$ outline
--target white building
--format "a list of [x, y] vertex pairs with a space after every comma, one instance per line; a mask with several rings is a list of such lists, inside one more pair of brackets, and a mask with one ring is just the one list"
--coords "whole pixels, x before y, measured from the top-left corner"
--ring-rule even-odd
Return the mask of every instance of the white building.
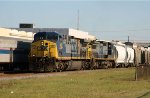
[[7, 39], [12, 38], [24, 40], [27, 40], [32, 41], [33, 39], [34, 33], [32, 32], [28, 32], [14, 29], [0, 28], [0, 38], [9, 38]]
[[96, 40], [96, 37], [91, 35], [90, 36], [88, 32], [85, 32], [83, 31], [70, 28], [13, 28], [20, 31], [33, 32], [35, 33], [40, 32], [58, 32], [60, 34], [66, 36], [64, 35], [70, 36], [74, 36], [76, 38], [90, 40]]

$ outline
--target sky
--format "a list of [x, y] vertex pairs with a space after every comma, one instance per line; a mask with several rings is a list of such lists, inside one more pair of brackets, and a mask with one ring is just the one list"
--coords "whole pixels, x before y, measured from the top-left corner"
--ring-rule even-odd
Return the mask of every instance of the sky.
[[[145, 40], [150, 42], [150, 1], [146, 0], [104, 0], [69, 0], [15, 0], [0, 0], [0, 27], [14, 28], [19, 27], [19, 23], [34, 23], [35, 27], [46, 28], [72, 28], [76, 29], [77, 28], [78, 18], [77, 18], [79, 15], [79, 28], [80, 30], [90, 32], [88, 33], [97, 37], [97, 39], [110, 40], [126, 40], [129, 35], [131, 40], [141, 40], [141, 41]], [[79, 10], [79, 14], [78, 16], [78, 12]]]

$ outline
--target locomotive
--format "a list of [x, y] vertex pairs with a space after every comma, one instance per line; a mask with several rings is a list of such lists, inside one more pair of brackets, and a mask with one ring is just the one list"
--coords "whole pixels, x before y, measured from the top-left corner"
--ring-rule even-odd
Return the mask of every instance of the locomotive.
[[77, 38], [73, 36], [65, 36], [58, 32], [39, 32], [34, 35], [34, 40], [31, 45], [31, 48], [29, 58], [29, 70], [32, 71], [38, 71], [42, 72], [51, 71], [58, 71], [71, 70], [88, 69], [107, 68], [112, 67], [110, 68], [121, 67], [126, 67], [133, 66], [140, 63], [146, 63], [144, 62], [149, 60], [148, 59], [143, 62], [141, 54], [139, 58], [139, 52], [144, 54], [147, 53], [145, 57], [145, 58], [148, 57], [148, 53], [150, 52], [146, 50], [146, 49], [142, 51], [141, 48], [133, 47], [133, 45], [126, 44], [120, 43], [122, 42], [115, 41], [109, 42], [111, 41], [97, 40], [89, 40]]
[[57, 71], [68, 70], [77, 69], [84, 68], [82, 69], [88, 68], [90, 64], [91, 50], [91, 46], [89, 42], [85, 42], [82, 40], [72, 37], [74, 36], [69, 36], [67, 39], [69, 40], [66, 40], [66, 38], [60, 34], [56, 32], [39, 32], [34, 35], [34, 40], [32, 44], [31, 45], [31, 50], [29, 59], [30, 63], [30, 65], [29, 66], [31, 71], [37, 70], [38, 71]]

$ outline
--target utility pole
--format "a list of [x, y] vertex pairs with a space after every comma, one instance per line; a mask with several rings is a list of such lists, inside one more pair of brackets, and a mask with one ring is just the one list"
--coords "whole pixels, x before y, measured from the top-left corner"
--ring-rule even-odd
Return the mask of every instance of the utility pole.
[[129, 41], [129, 35], [128, 37], [128, 43]]
[[[79, 50], [80, 46], [79, 48], [80, 41], [81, 40], [77, 39], [77, 54], [79, 57], [80, 52], [80, 48]], [[77, 15], [77, 32], [78, 34], [79, 26], [79, 10], [78, 8]]]
[[78, 9], [77, 16], [77, 30], [79, 30], [79, 11]]

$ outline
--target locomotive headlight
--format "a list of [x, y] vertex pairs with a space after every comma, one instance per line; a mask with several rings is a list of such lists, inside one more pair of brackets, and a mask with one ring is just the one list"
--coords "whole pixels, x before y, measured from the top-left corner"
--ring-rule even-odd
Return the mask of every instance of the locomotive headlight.
[[41, 41], [41, 45], [44, 45], [44, 43], [45, 42]]

